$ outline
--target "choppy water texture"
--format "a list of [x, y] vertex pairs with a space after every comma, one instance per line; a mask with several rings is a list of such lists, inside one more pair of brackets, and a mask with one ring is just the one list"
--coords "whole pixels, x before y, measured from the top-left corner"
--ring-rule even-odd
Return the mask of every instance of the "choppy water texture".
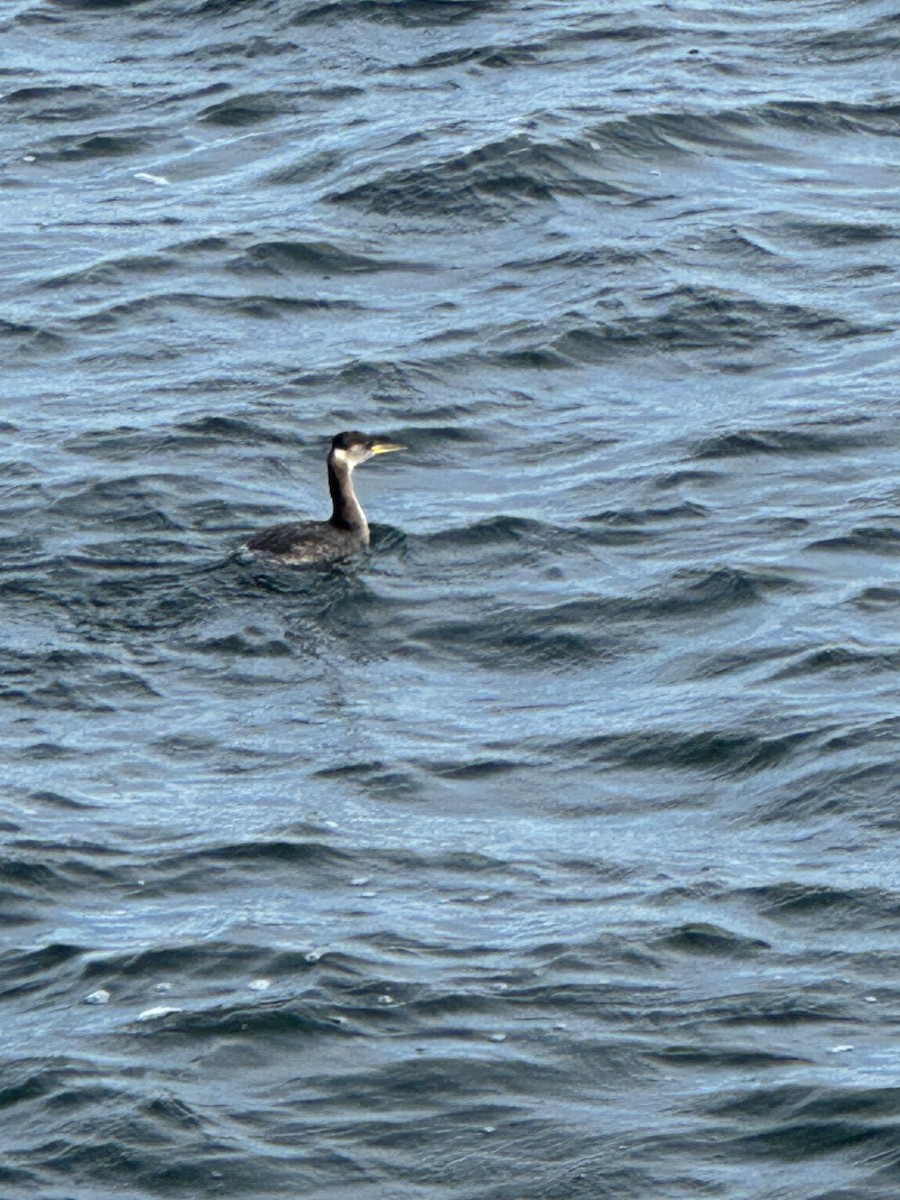
[[[899, 22], [889, 3], [815, 0], [607, 4], [486, 0], [7, 0], [0, 19], [3, 412], [0, 427], [3, 1007], [1, 1196], [88, 1200], [133, 1197], [352, 1197], [356, 1200], [894, 1199], [900, 1191], [898, 870], [900, 517], [897, 441]], [[349, 426], [392, 436], [410, 448], [358, 473], [376, 541], [368, 562], [334, 574], [251, 566], [233, 556], [246, 533], [283, 519], [327, 513], [323, 459], [330, 435]]]

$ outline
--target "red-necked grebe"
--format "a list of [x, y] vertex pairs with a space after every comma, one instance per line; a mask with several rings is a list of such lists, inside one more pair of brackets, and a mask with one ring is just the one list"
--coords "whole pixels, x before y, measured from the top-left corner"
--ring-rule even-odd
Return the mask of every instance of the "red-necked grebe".
[[252, 536], [245, 545], [247, 549], [257, 555], [292, 565], [313, 564], [348, 558], [366, 548], [370, 540], [369, 523], [354, 491], [352, 475], [355, 467], [374, 456], [406, 448], [384, 437], [372, 436], [356, 431], [347, 431], [334, 436], [327, 460], [329, 488], [333, 504], [332, 517], [327, 521], [290, 522], [270, 527]]

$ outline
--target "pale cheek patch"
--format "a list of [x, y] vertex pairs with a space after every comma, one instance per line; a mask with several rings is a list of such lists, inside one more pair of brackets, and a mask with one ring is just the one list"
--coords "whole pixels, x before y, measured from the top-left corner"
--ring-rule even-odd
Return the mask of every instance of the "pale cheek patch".
[[346, 464], [348, 460], [347, 452], [342, 449], [338, 448], [333, 451], [334, 458], [339, 461]]

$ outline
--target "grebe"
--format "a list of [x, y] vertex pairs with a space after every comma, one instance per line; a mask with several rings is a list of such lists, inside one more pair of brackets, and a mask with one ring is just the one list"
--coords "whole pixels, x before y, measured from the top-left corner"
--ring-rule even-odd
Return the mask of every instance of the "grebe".
[[366, 549], [370, 540], [369, 524], [354, 491], [352, 475], [355, 467], [377, 455], [406, 449], [388, 438], [367, 435], [358, 431], [346, 431], [334, 436], [327, 460], [329, 490], [333, 503], [333, 513], [328, 521], [289, 522], [270, 527], [252, 536], [245, 545], [254, 554], [292, 565], [314, 564], [347, 558]]

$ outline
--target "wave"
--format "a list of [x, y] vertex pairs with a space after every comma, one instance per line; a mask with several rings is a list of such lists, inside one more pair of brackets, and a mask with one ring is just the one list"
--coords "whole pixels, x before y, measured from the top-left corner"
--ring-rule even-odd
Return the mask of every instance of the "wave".
[[788, 881], [744, 890], [739, 895], [751, 902], [759, 913], [771, 920], [795, 923], [806, 920], [821, 929], [890, 928], [900, 914], [900, 899], [895, 892], [877, 888], [847, 888], [821, 883], [804, 883]]
[[854, 598], [854, 602], [859, 606], [864, 608], [881, 609], [897, 606], [900, 602], [900, 587], [880, 585], [865, 588]]
[[326, 198], [333, 203], [351, 204], [385, 215], [398, 213], [444, 217], [449, 216], [492, 222], [504, 219], [516, 208], [553, 200], [556, 195], [574, 195], [626, 199], [632, 195], [625, 188], [606, 182], [589, 148], [575, 141], [537, 142], [521, 135], [486, 144], [419, 167], [383, 173], [372, 180], [341, 191], [330, 193]]
[[900, 553], [900, 528], [890, 525], [858, 526], [847, 534], [817, 540], [809, 544], [809, 549], [869, 553], [883, 555], [895, 555]]
[[414, 28], [456, 25], [495, 11], [502, 7], [501, 0], [333, 0], [323, 3], [313, 0], [307, 0], [293, 15], [290, 24], [297, 25], [322, 22], [345, 22], [349, 19], [359, 19]]
[[617, 509], [607, 510], [583, 517], [582, 521], [592, 524], [606, 524], [616, 526], [638, 527], [657, 522], [677, 521], [686, 518], [691, 521], [708, 518], [709, 512], [705, 506], [692, 501], [685, 500], [679, 503], [661, 507], [655, 506], [642, 509]]
[[823, 101], [782, 101], [765, 103], [753, 111], [753, 117], [761, 124], [801, 131], [834, 134], [858, 132], [892, 136], [900, 136], [900, 103], [852, 103], [833, 100]]
[[673, 579], [679, 586], [656, 596], [634, 598], [631, 602], [638, 610], [662, 616], [705, 610], [712, 613], [726, 611], [741, 605], [760, 602], [773, 592], [806, 590], [804, 586], [789, 572], [771, 570], [722, 566], [707, 570], [686, 570], [678, 572]]
[[67, 84], [63, 85], [41, 84], [17, 88], [3, 95], [0, 102], [3, 108], [12, 110], [21, 121], [42, 122], [92, 120], [115, 113], [117, 106], [117, 99], [111, 89], [95, 85]]
[[[592, 313], [574, 312], [548, 326], [517, 325], [495, 332], [492, 341], [499, 349], [479, 349], [474, 356], [482, 363], [535, 370], [602, 365], [616, 359], [632, 359], [635, 355], [702, 352], [716, 354], [728, 365], [728, 354], [755, 351], [776, 341], [793, 344], [800, 335], [808, 342], [848, 339], [885, 331], [873, 325], [865, 326], [811, 306], [765, 301], [741, 292], [696, 285], [682, 285], [640, 296], [639, 311], [624, 312], [618, 303], [602, 298], [594, 303]], [[760, 449], [780, 440], [805, 435], [789, 431], [763, 430], [732, 436], [754, 438]], [[824, 448], [828, 439], [842, 436], [823, 431], [818, 438]], [[759, 367], [771, 367], [771, 356], [759, 359]], [[807, 432], [809, 446], [815, 444], [815, 430]], [[854, 434], [845, 434], [845, 444], [854, 444]], [[751, 358], [746, 369], [754, 367]]]
[[681, 1066], [707, 1068], [737, 1068], [743, 1071], [755, 1071], [760, 1069], [775, 1068], [797, 1063], [808, 1064], [811, 1060], [798, 1053], [786, 1051], [768, 1051], [749, 1046], [721, 1044], [705, 1047], [686, 1044], [676, 1044], [651, 1052], [652, 1056], [667, 1068]]
[[78, 331], [86, 333], [108, 333], [120, 326], [133, 329], [142, 323], [167, 317], [168, 310], [199, 310], [226, 317], [247, 317], [260, 320], [272, 320], [300, 313], [325, 313], [339, 311], [365, 311], [365, 306], [351, 300], [244, 294], [238, 296], [183, 292], [164, 292], [104, 306], [74, 319], [73, 324]]
[[152, 479], [140, 476], [126, 476], [73, 485], [64, 495], [49, 503], [47, 512], [65, 517], [87, 517], [97, 521], [105, 516], [118, 525], [177, 531], [183, 528], [181, 523], [169, 515], [159, 503], [158, 496], [168, 483], [178, 481], [177, 476]]
[[251, 92], [229, 97], [205, 108], [199, 115], [199, 119], [205, 122], [230, 128], [241, 128], [258, 124], [293, 111], [295, 106], [295, 100], [293, 94], [274, 90], [267, 92]]
[[419, 271], [429, 269], [425, 264], [396, 260], [349, 250], [328, 242], [283, 240], [259, 242], [248, 247], [229, 267], [236, 271], [260, 270], [275, 274], [340, 274], [373, 273], [383, 271]]
[[748, 937], [713, 924], [696, 922], [679, 926], [660, 936], [655, 944], [661, 948], [694, 955], [707, 955], [718, 958], [752, 959], [762, 951], [771, 949], [771, 944], [761, 939]]
[[112, 886], [114, 890], [121, 885], [119, 855], [105, 847], [86, 842], [65, 844], [21, 838], [6, 845], [0, 861], [0, 888], [13, 913], [21, 920], [36, 919], [43, 907], [53, 904], [58, 898], [85, 890], [108, 888]]
[[[778, 163], [791, 155], [791, 144], [773, 143], [758, 136], [774, 133], [805, 133], [840, 134], [860, 132], [890, 136], [900, 134], [900, 106], [893, 104], [852, 104], [835, 101], [803, 101], [783, 100], [748, 106], [707, 111], [673, 111], [661, 110], [608, 119], [587, 127], [592, 145], [628, 158], [655, 160], [712, 151], [725, 156]], [[583, 107], [579, 111], [588, 119], [592, 110]]]
[[493, 44], [481, 46], [465, 46], [433, 53], [409, 63], [401, 63], [393, 69], [400, 72], [413, 72], [434, 70], [466, 64], [472, 64], [489, 68], [503, 68], [538, 62], [547, 47], [543, 42], [514, 44]]
[[58, 332], [29, 322], [15, 322], [0, 318], [0, 339], [14, 346], [16, 353], [25, 356], [50, 354], [65, 349], [69, 341]]
[[884, 671], [894, 672], [900, 667], [900, 651], [884, 651], [862, 650], [839, 645], [833, 645], [807, 652], [800, 660], [790, 664], [776, 673], [772, 678], [779, 679], [815, 676], [825, 672], [834, 672], [841, 678], [862, 675], [868, 677]]
[[[422, 620], [409, 626], [403, 653], [455, 658], [506, 672], [542, 666], [554, 670], [580, 670], [631, 652], [654, 624], [693, 617], [709, 618], [747, 605], [764, 602], [771, 592], [804, 590], [792, 576], [783, 573], [722, 567], [709, 571], [679, 571], [667, 587], [633, 595], [600, 595], [546, 605], [486, 604], [467, 616], [434, 621]], [[488, 550], [502, 551], [499, 562], [509, 568], [514, 560], [531, 563], [535, 554], [550, 552], [556, 557], [562, 545], [626, 543], [634, 539], [629, 531], [624, 539], [567, 531], [563, 537], [542, 523], [505, 520], [486, 522], [464, 530], [430, 536], [433, 545], [476, 551], [483, 570]]]
[[858, 426], [866, 425], [864, 421], [852, 421], [842, 428], [837, 422], [797, 425], [786, 428], [761, 428], [718, 434], [701, 441], [694, 450], [694, 458], [725, 458], [749, 455], [794, 455], [837, 454], [870, 444], [876, 440], [876, 435]]
[[457, 547], [503, 545], [525, 541], [540, 544], [550, 544], [566, 532], [560, 528], [537, 520], [506, 515], [499, 515], [478, 521], [466, 526], [441, 530], [425, 536], [422, 540], [428, 545]]
[[0, 648], [0, 662], [3, 668], [3, 682], [0, 686], [0, 699], [9, 704], [23, 709], [56, 710], [87, 713], [108, 713], [132, 702], [158, 697], [158, 691], [136, 671], [124, 669], [105, 653], [56, 650], [45, 652], [17, 652]]
[[[221, 445], [297, 448], [303, 440], [295, 433], [273, 422], [266, 423], [243, 416], [211, 414], [156, 428], [142, 428], [127, 425], [84, 431], [66, 440], [62, 445], [67, 452], [112, 461], [144, 460], [148, 455], [157, 455], [190, 448], [212, 448]], [[195, 477], [168, 472], [80, 485], [78, 491], [69, 494], [80, 497], [86, 511], [95, 500], [98, 514], [111, 494], [137, 496], [144, 491], [170, 487], [177, 492], [183, 487], [185, 494], [197, 489], [198, 481]], [[212, 511], [217, 502], [209, 497], [201, 503]], [[226, 505], [218, 510], [220, 516], [227, 517], [228, 509]]]
[[558, 748], [567, 758], [583, 764], [620, 765], [630, 769], [695, 770], [717, 775], [731, 776], [767, 770], [777, 766], [804, 746], [813, 735], [807, 732], [778, 735], [765, 735], [727, 729], [715, 729], [699, 732], [672, 730], [644, 730], [626, 734], [604, 734], [565, 741]]
[[338, 888], [345, 887], [352, 872], [358, 868], [358, 862], [334, 846], [321, 842], [280, 839], [271, 839], [263, 841], [231, 843], [162, 856], [155, 864], [147, 866], [148, 882], [167, 893], [190, 894], [204, 891], [211, 887], [238, 887], [259, 873], [286, 872], [308, 883], [314, 879], [319, 887]]
[[785, 231], [818, 247], [862, 246], [883, 241], [895, 240], [898, 235], [895, 228], [885, 223], [875, 223], [865, 220], [858, 222], [813, 220], [786, 222]]
[[896, 830], [900, 825], [896, 811], [896, 796], [900, 780], [900, 770], [895, 761], [863, 761], [851, 766], [836, 765], [806, 774], [771, 800], [760, 806], [754, 815], [759, 822], [806, 822], [816, 819], [840, 817], [846, 821], [877, 829]]
[[34, 149], [36, 161], [63, 162], [125, 157], [145, 154], [153, 145], [157, 135], [149, 129], [140, 129], [129, 132], [95, 133], [87, 136], [75, 134], [47, 140]]
[[[59, 1191], [61, 1180], [65, 1191], [89, 1189], [97, 1196], [121, 1195], [135, 1188], [152, 1194], [207, 1190], [227, 1173], [231, 1192], [254, 1195], [250, 1172], [234, 1165], [232, 1151], [223, 1141], [214, 1118], [187, 1102], [165, 1093], [149, 1096], [141, 1087], [122, 1079], [110, 1080], [109, 1066], [63, 1054], [51, 1058], [21, 1057], [5, 1064], [0, 1073], [0, 1091], [6, 1102], [7, 1131], [15, 1144], [14, 1163], [4, 1167], [2, 1177], [10, 1185], [20, 1184], [43, 1195]], [[280, 1172], [259, 1158], [260, 1187], [276, 1187]], [[60, 1127], [59, 1110], [66, 1112], [65, 1128]]]

